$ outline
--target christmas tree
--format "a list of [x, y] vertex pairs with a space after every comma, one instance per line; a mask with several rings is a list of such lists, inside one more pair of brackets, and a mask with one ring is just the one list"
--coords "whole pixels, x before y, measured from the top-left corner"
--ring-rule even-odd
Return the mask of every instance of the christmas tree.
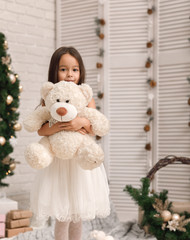
[[19, 131], [21, 129], [21, 125], [17, 122], [19, 115], [17, 109], [19, 106], [19, 100], [20, 96], [19, 95], [22, 90], [22, 86], [19, 85], [18, 75], [12, 70], [11, 65], [11, 57], [7, 52], [8, 48], [8, 44], [4, 34], [0, 32], [0, 186], [9, 186], [1, 181], [8, 176], [9, 176], [14, 174], [13, 170], [15, 169], [16, 163], [14, 159], [9, 156], [13, 151], [13, 147], [10, 141], [16, 137], [15, 131]]

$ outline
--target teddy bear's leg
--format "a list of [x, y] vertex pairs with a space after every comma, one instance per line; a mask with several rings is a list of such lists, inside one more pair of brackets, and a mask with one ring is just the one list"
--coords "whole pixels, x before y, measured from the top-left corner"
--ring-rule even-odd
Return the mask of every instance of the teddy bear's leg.
[[53, 153], [52, 153], [49, 141], [47, 137], [43, 137], [40, 141], [39, 143], [32, 143], [29, 145], [27, 147], [25, 151], [25, 157], [27, 161], [31, 167], [37, 169], [41, 169], [46, 167], [51, 164], [51, 163], [53, 160]]
[[83, 169], [87, 170], [91, 170], [97, 167], [99, 167], [104, 160], [104, 153], [101, 147], [97, 144], [90, 138], [88, 138], [87, 141], [84, 141], [82, 147], [81, 145], [77, 153], [77, 159], [76, 159], [78, 163]]

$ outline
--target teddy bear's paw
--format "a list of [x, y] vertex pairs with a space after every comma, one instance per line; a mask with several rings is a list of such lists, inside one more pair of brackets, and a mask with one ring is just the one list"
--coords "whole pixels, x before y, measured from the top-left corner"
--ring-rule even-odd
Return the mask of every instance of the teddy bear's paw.
[[85, 170], [91, 170], [100, 166], [104, 160], [104, 154], [102, 149], [97, 145], [93, 145], [93, 146], [90, 145], [79, 149], [78, 154], [79, 152], [77, 159], [78, 164]]
[[32, 168], [37, 169], [41, 169], [46, 167], [50, 165], [53, 160], [53, 157], [44, 146], [38, 143], [33, 143], [28, 146], [27, 147], [25, 151], [25, 157], [28, 163]]

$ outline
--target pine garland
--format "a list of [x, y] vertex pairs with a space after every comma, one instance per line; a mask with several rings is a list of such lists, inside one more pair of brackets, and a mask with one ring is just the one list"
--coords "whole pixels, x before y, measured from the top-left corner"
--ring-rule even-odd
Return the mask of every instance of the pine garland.
[[15, 131], [18, 130], [18, 126], [20, 127], [17, 122], [19, 115], [16, 111], [19, 106], [19, 96], [20, 92], [18, 75], [14, 73], [11, 69], [11, 56], [7, 53], [8, 45], [4, 34], [0, 32], [0, 186], [9, 186], [1, 181], [8, 176], [13, 175], [13, 170], [15, 167], [14, 159], [10, 158], [9, 154], [13, 152], [13, 147], [10, 142], [10, 139], [16, 137]]
[[164, 190], [158, 194], [156, 193], [150, 193], [150, 178], [141, 178], [142, 185], [140, 189], [135, 188], [130, 185], [126, 185], [124, 191], [128, 192], [133, 199], [140, 207], [144, 212], [143, 218], [141, 226], [148, 226], [149, 232], [153, 235], [159, 240], [190, 240], [190, 213], [184, 212], [179, 214], [180, 216], [179, 221], [172, 220], [172, 221], [165, 222], [161, 216], [161, 212], [164, 210], [168, 210], [172, 215], [173, 213], [171, 209], [172, 205], [172, 202], [168, 202], [168, 191]]

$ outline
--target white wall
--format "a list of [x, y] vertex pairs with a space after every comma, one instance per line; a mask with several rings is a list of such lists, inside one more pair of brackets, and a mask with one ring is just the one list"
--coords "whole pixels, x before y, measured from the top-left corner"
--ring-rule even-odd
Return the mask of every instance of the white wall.
[[[0, 31], [4, 33], [7, 39], [9, 47], [8, 51], [11, 56], [13, 69], [18, 75], [24, 90], [21, 95], [20, 108], [19, 107], [20, 117], [20, 122], [26, 116], [27, 112], [32, 111], [39, 103], [40, 98], [39, 91], [43, 81], [47, 81], [48, 66], [51, 55], [55, 48], [55, 0], [1, 0], [0, 5]], [[31, 184], [35, 175], [35, 171], [30, 168], [26, 163], [24, 157], [24, 150], [26, 145], [32, 141], [36, 141], [40, 138], [35, 134], [27, 133], [24, 129], [17, 133], [17, 143], [14, 152], [11, 156], [15, 158], [15, 160], [20, 162], [16, 167], [14, 176], [6, 178], [4, 182], [10, 183], [10, 186], [6, 190], [8, 196], [20, 201], [24, 196], [28, 196]]]

